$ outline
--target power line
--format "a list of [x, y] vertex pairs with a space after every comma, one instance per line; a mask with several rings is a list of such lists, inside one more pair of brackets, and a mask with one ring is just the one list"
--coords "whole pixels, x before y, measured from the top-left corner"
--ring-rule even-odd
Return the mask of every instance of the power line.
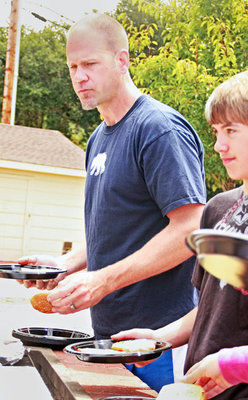
[[24, 0], [27, 2], [35, 5], [41, 8], [42, 8], [46, 9], [52, 12], [60, 17], [65, 19], [73, 23], [75, 23], [75, 21], [67, 17], [65, 17], [65, 16], [50, 8], [41, 4], [37, 3], [33, 1], [28, 0]]
[[34, 12], [30, 12], [32, 11], [29, 12], [36, 18], [44, 22], [48, 22], [52, 23], [52, 24], [63, 28], [66, 29], [65, 26], [59, 24], [55, 22], [45, 18], [46, 17], [41, 16], [38, 14]]
[[36, 18], [40, 20], [45, 23], [48, 22], [49, 22], [54, 25], [60, 27], [64, 29], [68, 29], [66, 27], [60, 24], [58, 24], [58, 23], [48, 19], [40, 15], [39, 14], [27, 9], [23, 7], [21, 7], [21, 9], [28, 13], [32, 15]]
[[[57, 15], [61, 18], [65, 19], [70, 22], [73, 23], [75, 23], [75, 21], [63, 15], [48, 7], [33, 1], [28, 0], [24, 0], [27, 2], [35, 5], [41, 8], [46, 9], [52, 12]], [[31, 10], [24, 7], [20, 7], [20, 9], [32, 14], [34, 16], [44, 22], [50, 22], [57, 25], [58, 26], [63, 27], [63, 26], [52, 21], [44, 17], [39, 15], [39, 14], [32, 11]], [[7, 5], [9, 5], [9, 3], [7, 0], [3, 0], [3, 3]]]

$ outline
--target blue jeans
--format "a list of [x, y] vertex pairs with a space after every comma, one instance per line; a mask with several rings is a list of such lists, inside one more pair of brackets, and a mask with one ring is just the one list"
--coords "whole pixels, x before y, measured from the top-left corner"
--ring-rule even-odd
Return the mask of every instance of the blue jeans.
[[126, 368], [148, 385], [150, 388], [156, 390], [158, 393], [163, 386], [174, 382], [173, 365], [172, 354], [172, 350], [168, 350], [155, 360], [151, 363], [141, 368], [137, 367], [133, 364], [128, 365], [124, 364]]

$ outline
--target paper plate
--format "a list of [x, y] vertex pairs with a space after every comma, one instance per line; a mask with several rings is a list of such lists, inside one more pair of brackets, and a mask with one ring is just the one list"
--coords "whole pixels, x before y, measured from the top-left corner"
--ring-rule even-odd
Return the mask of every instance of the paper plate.
[[73, 343], [80, 342], [84, 340], [90, 340], [94, 338], [90, 335], [82, 332], [71, 330], [57, 328], [41, 327], [25, 327], [12, 330], [12, 336], [19, 339], [26, 345], [37, 346], [41, 346], [55, 348], [63, 348], [68, 345]]
[[131, 353], [129, 352], [119, 352], [111, 350], [112, 344], [116, 342], [110, 339], [103, 340], [88, 341], [67, 346], [64, 351], [71, 354], [76, 355], [79, 360], [88, 362], [99, 363], [130, 363], [142, 361], [151, 360], [156, 358], [160, 356], [163, 352], [168, 350], [172, 347], [170, 343], [166, 342], [156, 342], [156, 347], [154, 350], [144, 351], [139, 351]]
[[248, 289], [248, 235], [237, 233], [224, 232], [212, 229], [200, 229], [194, 231], [188, 235], [186, 242], [188, 246], [196, 255], [201, 266], [218, 279], [223, 280], [233, 286], [243, 289]]
[[66, 272], [67, 270], [56, 267], [49, 266], [23, 265], [11, 263], [12, 264], [0, 264], [0, 278], [14, 279], [21, 280], [43, 280], [52, 279], [56, 278], [58, 274]]

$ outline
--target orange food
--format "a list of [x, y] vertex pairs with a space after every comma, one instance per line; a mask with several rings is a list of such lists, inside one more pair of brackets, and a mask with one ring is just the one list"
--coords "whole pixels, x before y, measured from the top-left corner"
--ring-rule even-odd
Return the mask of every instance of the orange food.
[[48, 292], [44, 293], [39, 293], [33, 296], [30, 300], [31, 304], [33, 307], [35, 309], [43, 313], [52, 313], [52, 307], [51, 303], [47, 300], [47, 298], [50, 293]]

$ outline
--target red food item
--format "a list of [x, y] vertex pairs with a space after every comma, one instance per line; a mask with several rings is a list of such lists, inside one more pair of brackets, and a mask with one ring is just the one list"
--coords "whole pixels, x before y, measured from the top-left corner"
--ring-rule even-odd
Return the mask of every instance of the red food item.
[[33, 296], [30, 300], [31, 304], [33, 307], [35, 309], [43, 313], [53, 313], [51, 304], [47, 299], [47, 298], [50, 293], [48, 292], [44, 293], [39, 293]]

